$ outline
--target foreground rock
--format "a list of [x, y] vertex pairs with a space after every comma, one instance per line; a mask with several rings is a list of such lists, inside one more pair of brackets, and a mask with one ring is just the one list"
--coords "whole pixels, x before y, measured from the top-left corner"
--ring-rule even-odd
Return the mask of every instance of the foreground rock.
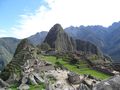
[[3, 87], [9, 87], [10, 85], [1, 79], [0, 80], [0, 86]]
[[31, 88], [26, 84], [22, 84], [17, 88], [20, 90], [29, 90]]
[[120, 90], [120, 75], [115, 75], [117, 76], [114, 76], [107, 80], [102, 81], [94, 86], [93, 89], [94, 90]]
[[[46, 72], [46, 76], [51, 76], [55, 78], [55, 81], [53, 83], [50, 81], [48, 81], [47, 88], [47, 90], [120, 90], [120, 75], [117, 75], [110, 78], [106, 80], [101, 81], [97, 80], [94, 78], [88, 75], [79, 75], [79, 80], [78, 79], [77, 81], [78, 77], [77, 75], [65, 70], [64, 71], [62, 70], [56, 70], [58, 71], [53, 70], [52, 71]], [[75, 82], [79, 81], [81, 82], [77, 83]], [[70, 78], [72, 81], [72, 82], [69, 80]]]
[[81, 80], [80, 81], [80, 76], [79, 75], [72, 72], [71, 72], [69, 73], [68, 74], [68, 79], [70, 83], [75, 84], [79, 84]]
[[87, 75], [78, 75], [72, 72], [64, 70], [51, 70], [53, 71], [49, 71], [45, 73], [46, 76], [53, 77], [55, 81], [54, 82], [50, 82], [54, 80], [51, 80], [47, 81], [47, 90], [91, 90], [93, 86], [93, 82], [98, 83], [99, 83], [99, 81], [94, 79], [89, 78]]
[[85, 84], [81, 83], [78, 89], [79, 90], [92, 90]]

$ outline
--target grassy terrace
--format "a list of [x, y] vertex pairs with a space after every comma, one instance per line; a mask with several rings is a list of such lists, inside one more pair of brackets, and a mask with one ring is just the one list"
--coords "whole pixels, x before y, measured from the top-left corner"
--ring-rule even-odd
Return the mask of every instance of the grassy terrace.
[[78, 69], [76, 66], [72, 65], [67, 62], [63, 61], [65, 60], [60, 59], [56, 60], [56, 57], [52, 56], [43, 56], [42, 59], [46, 60], [52, 63], [53, 64], [55, 64], [55, 62], [59, 61], [61, 64], [70, 70], [76, 73], [81, 74], [91, 74], [91, 75], [96, 77], [97, 78], [101, 79], [105, 79], [110, 77], [110, 75], [105, 74], [101, 72], [94, 70], [92, 70], [92, 69], [85, 66], [84, 64], [83, 64], [79, 66], [83, 66], [82, 67]]
[[[30, 89], [28, 90], [45, 90], [45, 85], [41, 83], [40, 85], [30, 85]], [[17, 87], [18, 86], [13, 85], [11, 88], [11, 90], [18, 90]]]

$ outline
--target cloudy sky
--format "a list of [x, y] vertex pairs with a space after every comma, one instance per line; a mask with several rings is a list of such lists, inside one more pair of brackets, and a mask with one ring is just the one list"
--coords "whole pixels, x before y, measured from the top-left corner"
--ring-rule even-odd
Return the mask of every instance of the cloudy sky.
[[90, 25], [102, 25], [106, 27], [110, 25], [114, 22], [116, 22], [120, 21], [120, 0], [0, 0], [0, 37], [9, 37], [24, 38], [34, 34], [41, 31], [47, 31], [56, 23], [60, 23], [63, 27], [64, 28], [71, 26]]

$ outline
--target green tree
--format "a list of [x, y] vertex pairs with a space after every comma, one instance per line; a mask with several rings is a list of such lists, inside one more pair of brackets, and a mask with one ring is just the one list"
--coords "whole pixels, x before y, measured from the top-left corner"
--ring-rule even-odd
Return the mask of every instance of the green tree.
[[39, 46], [38, 46], [41, 50], [45, 51], [50, 49], [50, 47], [47, 43], [43, 43]]

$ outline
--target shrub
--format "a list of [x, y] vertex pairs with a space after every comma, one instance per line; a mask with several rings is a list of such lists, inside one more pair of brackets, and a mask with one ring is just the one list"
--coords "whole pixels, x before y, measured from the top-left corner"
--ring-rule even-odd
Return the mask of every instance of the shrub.
[[41, 50], [46, 51], [50, 49], [50, 47], [47, 43], [43, 43], [39, 46], [38, 46]]
[[55, 62], [55, 68], [58, 68], [63, 69], [63, 65], [59, 62], [57, 62], [59, 61]]

